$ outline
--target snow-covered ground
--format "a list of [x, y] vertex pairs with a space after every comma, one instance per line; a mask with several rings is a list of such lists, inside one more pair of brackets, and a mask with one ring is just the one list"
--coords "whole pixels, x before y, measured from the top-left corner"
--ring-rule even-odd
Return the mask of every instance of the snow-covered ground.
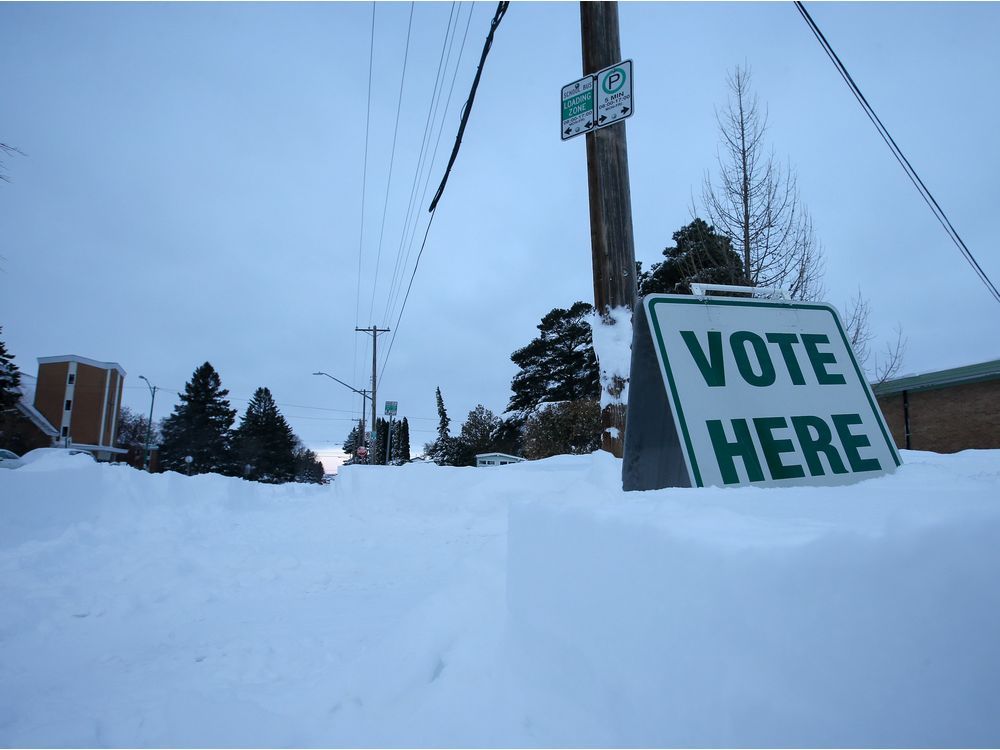
[[267, 486], [213, 476], [153, 475], [67, 456], [0, 473], [0, 744], [20, 746], [272, 746], [999, 745], [1000, 733], [1000, 451], [971, 451], [951, 456], [907, 452], [896, 475], [836, 488], [671, 490], [627, 494], [620, 492], [620, 463], [603, 454], [479, 469], [349, 467], [332, 486]]

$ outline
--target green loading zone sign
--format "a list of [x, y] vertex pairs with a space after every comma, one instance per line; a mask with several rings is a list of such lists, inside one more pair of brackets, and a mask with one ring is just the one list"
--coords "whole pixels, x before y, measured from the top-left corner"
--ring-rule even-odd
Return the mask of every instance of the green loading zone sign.
[[832, 485], [849, 483], [894, 471], [901, 461], [871, 389], [858, 364], [836, 311], [828, 304], [679, 295], [649, 295], [640, 302], [635, 314], [623, 472], [624, 490], [642, 490], [666, 487]]

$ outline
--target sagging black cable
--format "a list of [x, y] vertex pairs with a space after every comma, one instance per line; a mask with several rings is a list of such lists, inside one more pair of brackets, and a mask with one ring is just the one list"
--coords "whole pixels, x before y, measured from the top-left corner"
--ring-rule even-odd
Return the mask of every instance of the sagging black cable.
[[433, 198], [428, 210], [433, 213], [442, 195], [449, 176], [458, 154], [480, 80], [486, 59], [491, 48], [495, 32], [508, 8], [510, 2], [502, 1], [498, 3], [495, 15], [491, 22], [490, 30], [486, 39], [477, 71], [472, 84], [469, 97], [463, 108], [462, 116], [456, 140], [441, 182]]

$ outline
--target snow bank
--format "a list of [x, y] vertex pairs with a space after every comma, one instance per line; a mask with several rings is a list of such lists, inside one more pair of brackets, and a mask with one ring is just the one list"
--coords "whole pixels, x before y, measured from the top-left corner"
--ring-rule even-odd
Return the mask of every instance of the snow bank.
[[[612, 745], [677, 746], [994, 746], [1000, 738], [1000, 585], [1000, 467], [997, 452], [968, 452], [952, 458], [910, 453], [900, 474], [847, 488], [676, 490], [619, 495], [592, 491], [592, 480], [561, 494], [515, 502], [510, 511], [508, 597], [511, 630], [538, 680], [557, 686], [575, 703], [603, 720], [606, 740]], [[612, 485], [619, 463], [595, 455], [605, 466], [605, 487]], [[570, 744], [588, 744], [589, 737], [569, 731]]]
[[673, 490], [626, 494], [620, 491], [620, 463], [602, 453], [483, 469], [345, 467], [332, 486], [268, 486], [216, 476], [154, 475], [88, 461], [0, 472], [0, 746], [495, 746], [999, 744], [1000, 646], [1000, 451], [941, 456], [910, 453], [897, 475], [847, 487], [786, 490]]

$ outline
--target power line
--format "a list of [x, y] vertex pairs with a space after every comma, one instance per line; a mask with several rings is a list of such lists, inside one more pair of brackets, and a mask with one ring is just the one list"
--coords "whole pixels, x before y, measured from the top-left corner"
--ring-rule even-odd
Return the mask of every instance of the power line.
[[370, 321], [373, 313], [380, 263], [380, 259], [392, 179], [400, 116], [402, 99], [405, 81], [412, 26], [413, 15], [415, 3], [411, 2], [400, 84], [397, 101], [397, 106], [387, 182], [378, 245], [369, 316]]
[[[446, 50], [449, 57], [454, 34], [452, 23], [455, 12], [456, 3], [452, 2], [433, 86], [416, 166], [397, 252], [383, 319], [389, 321], [394, 297], [398, 292], [397, 284], [402, 281], [402, 274], [409, 259], [413, 234], [410, 230], [410, 219], [414, 218], [413, 231], [419, 219], [414, 213], [418, 191], [419, 180], [424, 168], [424, 163], [430, 141], [430, 135], [440, 99], [441, 86], [443, 82], [442, 71], [446, 65]], [[427, 166], [427, 175], [433, 167], [433, 158]], [[406, 235], [410, 233], [410, 244], [406, 244]], [[407, 245], [407, 253], [403, 261], [403, 249]]]
[[493, 42], [494, 34], [507, 10], [510, 2], [502, 0], [498, 5], [487, 36], [469, 96], [463, 108], [463, 113], [456, 141], [443, 179], [429, 208], [430, 216], [414, 266], [392, 335], [386, 356], [382, 366], [383, 374], [394, 343], [419, 264], [424, 251], [431, 226], [450, 171], [457, 157], [463, 133], [466, 127], [485, 62]]
[[[355, 327], [359, 324], [361, 276], [365, 214], [365, 205], [367, 174], [367, 167], [370, 121], [374, 39], [375, 17], [375, 4], [373, 0], [372, 7], [367, 98], [365, 137], [363, 165], [363, 177], [361, 199], [361, 209], [359, 233], [358, 268], [357, 274], [356, 307]], [[356, 380], [357, 375], [357, 337], [354, 339], [354, 357], [353, 368]]]
[[[421, 205], [426, 198], [428, 186], [443, 132], [446, 119], [463, 54], [475, 5], [471, 5], [462, 42], [453, 72], [448, 94], [443, 111], [433, 151], [428, 166], [420, 196]], [[407, 248], [406, 255], [400, 270], [404, 271], [409, 261], [419, 220], [419, 215], [415, 216]], [[398, 299], [402, 286], [395, 288], [395, 295], [390, 289], [390, 298], [387, 302], [387, 320]], [[403, 278], [402, 272], [399, 278], [400, 286]], [[447, 59], [445, 64], [447, 68]]]
[[794, 4], [840, 74], [913, 185], [963, 256], [980, 278], [996, 301], [1000, 303], [1000, 292], [978, 262], [957, 232], [946, 214], [904, 154], [872, 107], [862, 93], [843, 63], [804, 6], [802, 2], [796, 0]]

